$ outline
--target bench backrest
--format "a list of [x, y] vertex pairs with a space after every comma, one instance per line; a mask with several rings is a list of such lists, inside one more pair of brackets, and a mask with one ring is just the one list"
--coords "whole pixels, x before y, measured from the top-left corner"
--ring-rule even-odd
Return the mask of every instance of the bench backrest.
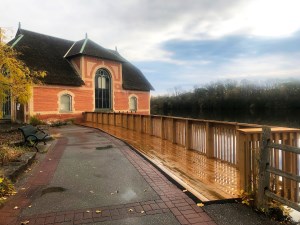
[[18, 129], [22, 131], [22, 132], [25, 137], [31, 134], [35, 134], [38, 130], [37, 128], [31, 125], [27, 125], [19, 128]]

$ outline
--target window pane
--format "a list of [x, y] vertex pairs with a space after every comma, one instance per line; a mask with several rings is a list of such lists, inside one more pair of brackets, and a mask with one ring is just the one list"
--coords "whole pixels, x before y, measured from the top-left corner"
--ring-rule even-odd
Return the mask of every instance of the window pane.
[[61, 106], [60, 110], [63, 111], [71, 111], [71, 96], [69, 95], [62, 95], [61, 97], [60, 106]]
[[129, 105], [130, 111], [137, 111], [137, 98], [135, 97], [131, 97], [129, 103], [131, 104]]
[[110, 104], [111, 98], [111, 78], [109, 74], [106, 70], [102, 69], [98, 69], [100, 70], [97, 70], [95, 78], [95, 108], [98, 109], [109, 109], [111, 106], [111, 102]]

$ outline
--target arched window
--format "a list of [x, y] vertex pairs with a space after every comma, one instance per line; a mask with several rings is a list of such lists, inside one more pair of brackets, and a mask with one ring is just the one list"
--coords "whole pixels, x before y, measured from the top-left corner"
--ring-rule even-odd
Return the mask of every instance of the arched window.
[[111, 107], [111, 79], [110, 75], [107, 71], [103, 69], [98, 69], [100, 70], [97, 70], [95, 78], [95, 108], [98, 109], [110, 109]]
[[60, 111], [63, 112], [71, 112], [72, 110], [72, 96], [68, 94], [63, 94], [62, 96], [61, 94], [60, 101]]
[[130, 97], [129, 102], [129, 107], [130, 111], [132, 111], [136, 112], [137, 110], [137, 98], [135, 96], [131, 96], [133, 97]]

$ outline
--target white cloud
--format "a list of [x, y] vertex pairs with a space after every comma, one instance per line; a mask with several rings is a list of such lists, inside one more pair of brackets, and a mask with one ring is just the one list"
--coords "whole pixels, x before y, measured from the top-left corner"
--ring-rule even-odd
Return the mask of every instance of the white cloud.
[[184, 76], [178, 76], [172, 71], [164, 76], [168, 80], [164, 81], [161, 79], [162, 86], [172, 88], [178, 84], [189, 85], [193, 86], [197, 82], [207, 82], [214, 79], [238, 78], [244, 76], [260, 77], [262, 75], [267, 76], [298, 75], [299, 69], [297, 60], [291, 57], [278, 55], [253, 58], [232, 58], [228, 65], [219, 67], [209, 67], [215, 64], [205, 59], [201, 61], [175, 60], [172, 51], [163, 49], [163, 44], [171, 40], [188, 40], [221, 39], [225, 36], [233, 35], [278, 37], [289, 36], [300, 29], [300, 0], [184, 0], [172, 0], [168, 1], [154, 0], [88, 0], [43, 0], [2, 0], [0, 12], [0, 27], [12, 27], [16, 32], [18, 23], [22, 21], [22, 28], [71, 40], [83, 39], [87, 31], [90, 39], [105, 47], [114, 49], [116, 45], [123, 56], [131, 61], [160, 61], [170, 63], [183, 69]]

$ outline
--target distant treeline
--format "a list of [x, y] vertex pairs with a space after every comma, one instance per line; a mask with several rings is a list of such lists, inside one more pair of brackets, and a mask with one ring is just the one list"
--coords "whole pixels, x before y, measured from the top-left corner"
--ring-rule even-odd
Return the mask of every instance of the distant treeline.
[[151, 98], [151, 114], [165, 114], [169, 111], [184, 110], [214, 110], [264, 110], [283, 109], [287, 110], [300, 109], [300, 80], [280, 81], [270, 81], [263, 84], [258, 84], [244, 80], [240, 82], [232, 81], [210, 83], [201, 87], [194, 88], [194, 90], [190, 92], [178, 92], [178, 91], [171, 95], [160, 96]]

